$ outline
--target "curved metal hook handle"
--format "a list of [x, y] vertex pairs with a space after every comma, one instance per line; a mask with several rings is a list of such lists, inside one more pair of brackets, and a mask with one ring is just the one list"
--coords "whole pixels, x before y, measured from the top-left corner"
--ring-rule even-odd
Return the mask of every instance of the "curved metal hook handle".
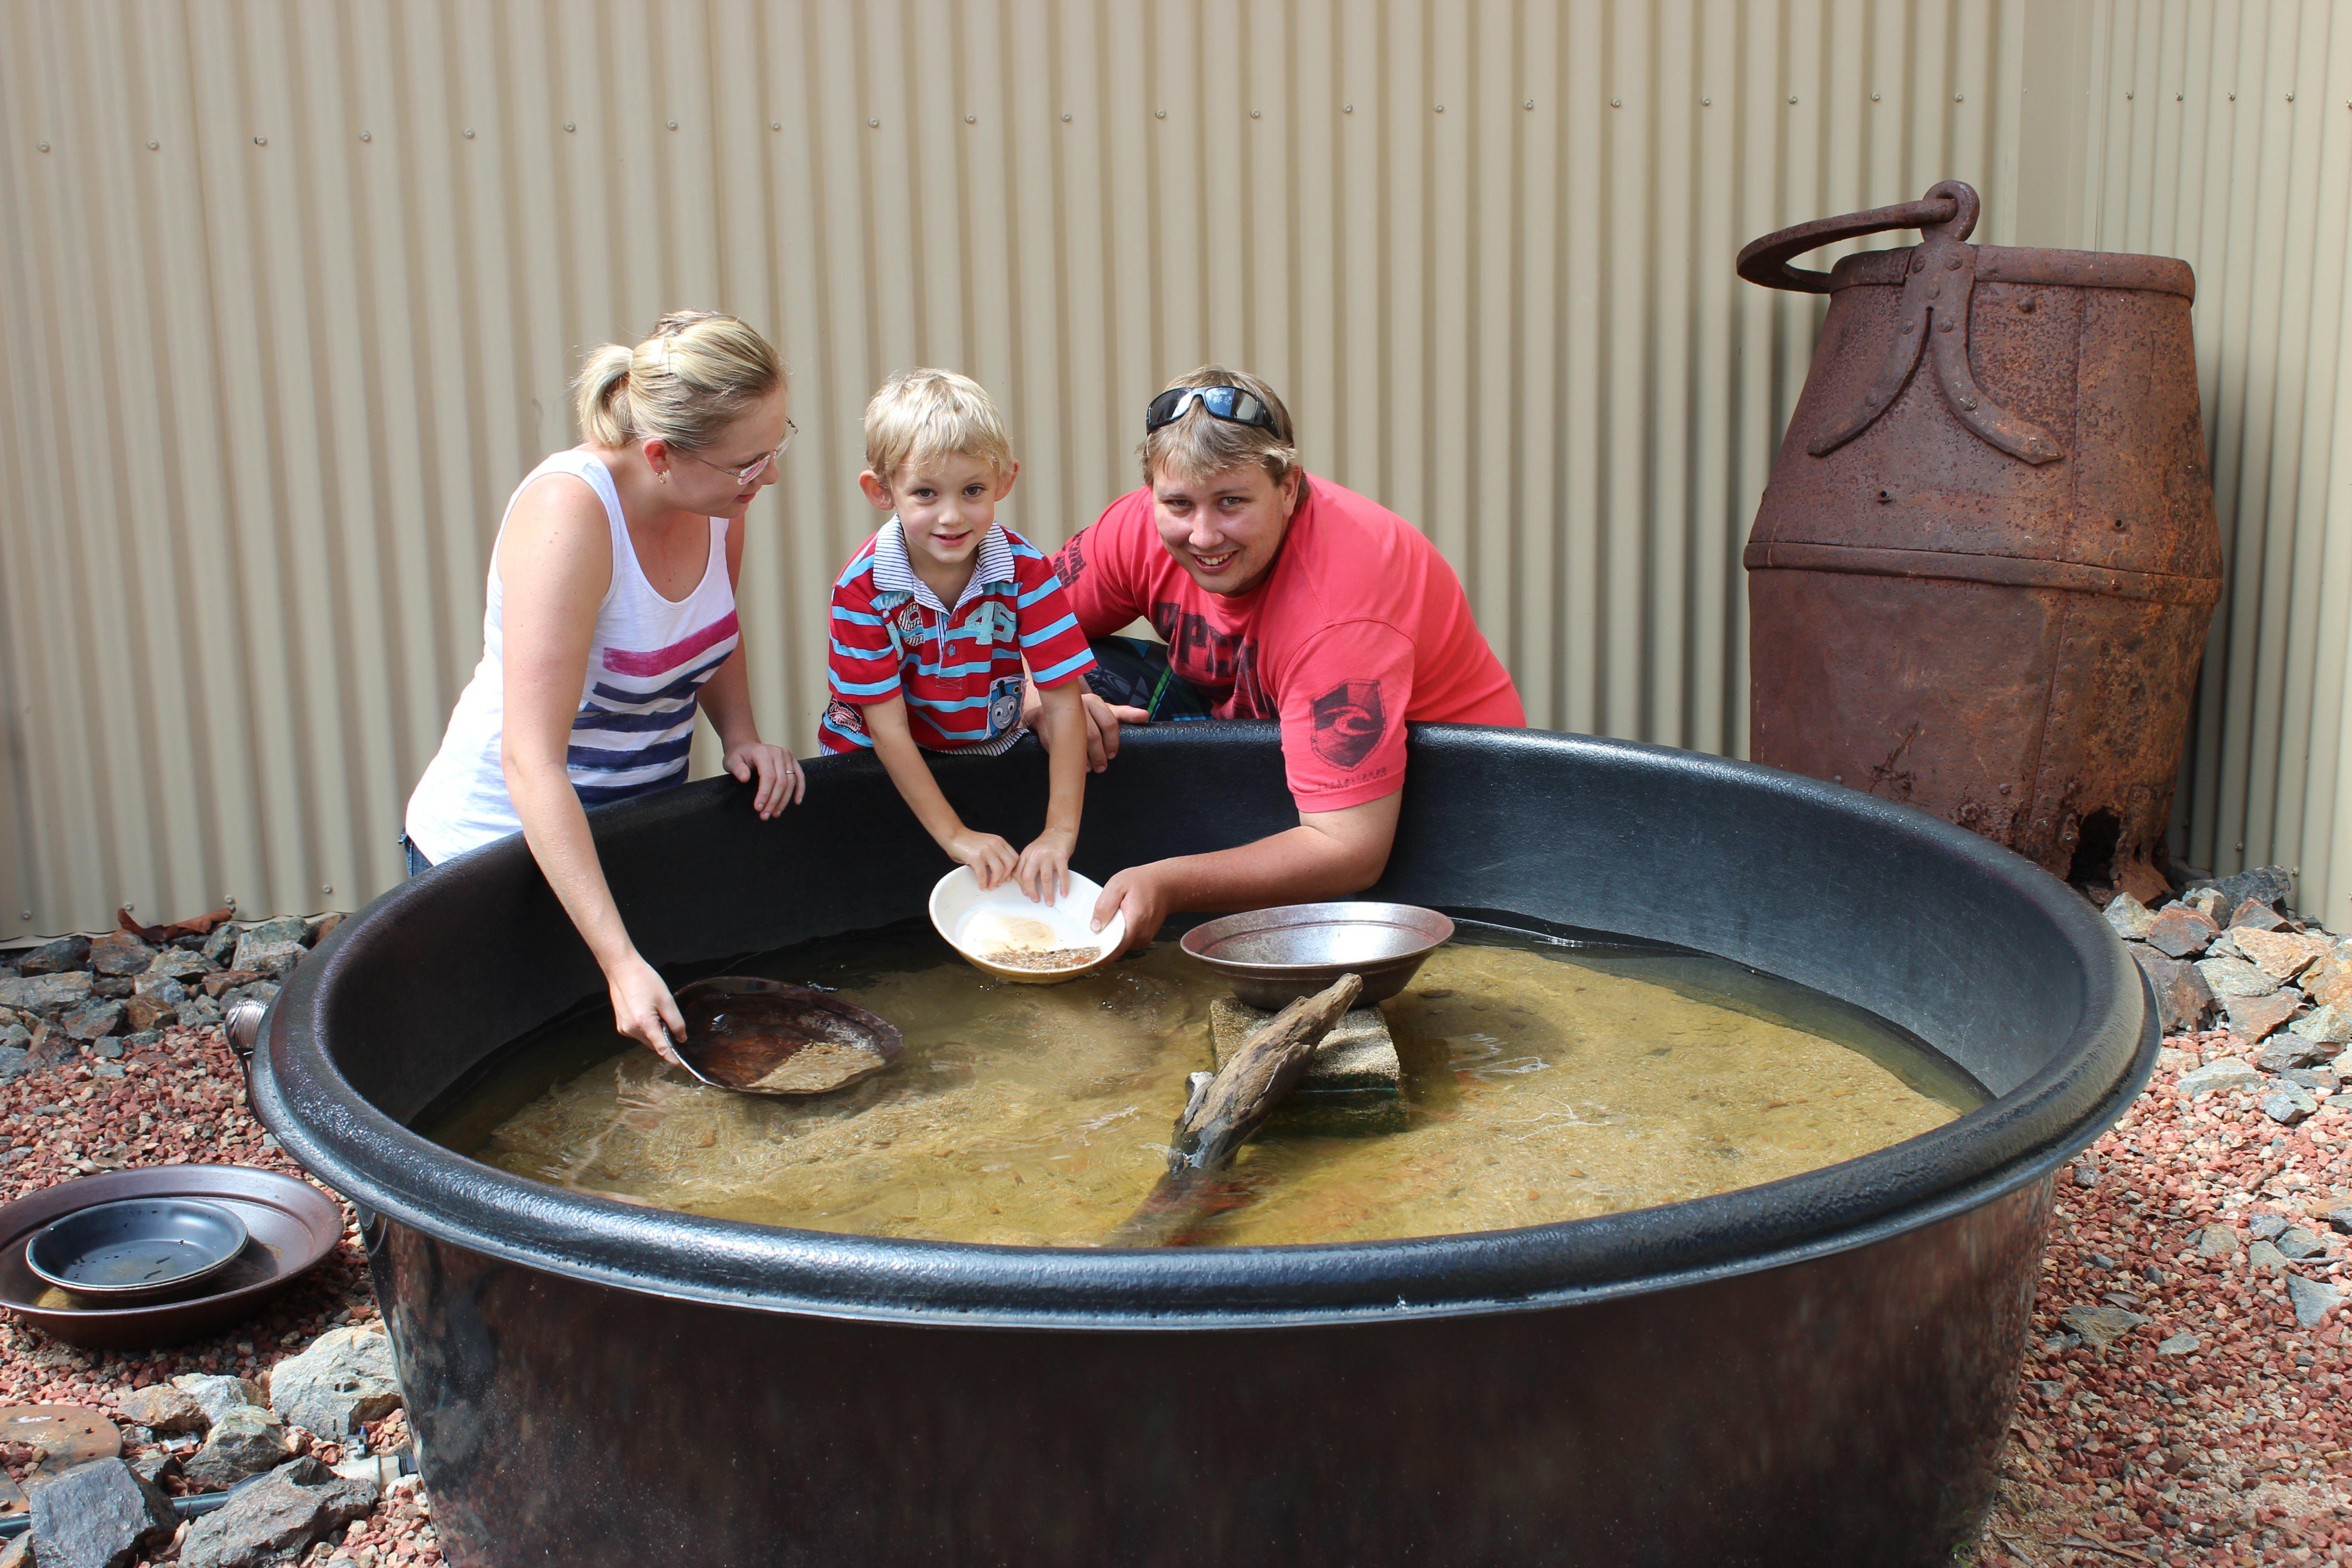
[[1743, 248], [1736, 261], [1737, 271], [1743, 279], [1766, 287], [1802, 292], [1827, 293], [1832, 289], [1830, 273], [1790, 267], [1790, 258], [1838, 241], [1899, 228], [1916, 228], [1958, 241], [1965, 240], [1972, 232], [1981, 208], [1978, 193], [1965, 182], [1948, 181], [1937, 184], [1920, 200], [1844, 216], [1812, 220], [1759, 238]]

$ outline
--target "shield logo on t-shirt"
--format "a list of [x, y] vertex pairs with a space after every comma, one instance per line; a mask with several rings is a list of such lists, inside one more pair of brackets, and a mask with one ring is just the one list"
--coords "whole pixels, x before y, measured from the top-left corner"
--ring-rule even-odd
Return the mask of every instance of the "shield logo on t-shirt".
[[1385, 729], [1379, 680], [1366, 681], [1345, 681], [1312, 701], [1314, 733], [1312, 742], [1315, 752], [1333, 767], [1344, 771], [1358, 767], [1370, 753]]

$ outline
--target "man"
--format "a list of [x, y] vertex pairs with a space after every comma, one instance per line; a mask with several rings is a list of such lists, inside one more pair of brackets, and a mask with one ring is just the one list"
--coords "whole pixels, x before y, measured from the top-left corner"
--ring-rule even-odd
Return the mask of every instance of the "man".
[[1055, 567], [1088, 639], [1104, 639], [1141, 616], [1164, 638], [1164, 668], [1139, 667], [1136, 650], [1097, 641], [1104, 667], [1086, 701], [1090, 763], [1098, 770], [1116, 754], [1119, 724], [1190, 710], [1222, 719], [1279, 719], [1286, 778], [1299, 811], [1299, 826], [1255, 843], [1128, 868], [1108, 882], [1094, 911], [1097, 929], [1123, 910], [1130, 944], [1148, 941], [1172, 910], [1234, 910], [1347, 896], [1379, 879], [1392, 845], [1405, 779], [1406, 721], [1525, 725], [1525, 713], [1512, 682], [1476, 627], [1457, 575], [1424, 537], [1391, 511], [1300, 468], [1287, 409], [1259, 378], [1210, 365], [1178, 379], [1147, 408], [1142, 489], [1120, 499], [1062, 548]]

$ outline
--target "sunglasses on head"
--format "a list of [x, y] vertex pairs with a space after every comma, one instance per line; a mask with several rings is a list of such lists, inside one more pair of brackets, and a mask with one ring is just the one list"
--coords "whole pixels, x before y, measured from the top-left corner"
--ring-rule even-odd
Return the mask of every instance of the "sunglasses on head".
[[1229, 422], [1265, 428], [1280, 434], [1272, 410], [1263, 399], [1241, 388], [1229, 385], [1172, 388], [1156, 396], [1147, 407], [1146, 428], [1147, 436], [1181, 417], [1190, 404], [1195, 401], [1212, 416]]

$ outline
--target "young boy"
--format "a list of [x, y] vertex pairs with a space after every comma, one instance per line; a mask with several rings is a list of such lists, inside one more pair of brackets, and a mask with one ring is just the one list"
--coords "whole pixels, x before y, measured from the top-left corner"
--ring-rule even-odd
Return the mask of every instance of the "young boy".
[[[1033, 900], [1049, 901], [1066, 893], [1081, 812], [1087, 763], [1081, 678], [1095, 663], [1048, 559], [994, 520], [995, 506], [1011, 490], [1019, 469], [995, 405], [976, 383], [957, 373], [923, 369], [894, 374], [871, 399], [864, 416], [867, 467], [858, 479], [866, 497], [890, 519], [854, 556], [832, 592], [829, 674], [832, 697], [819, 735], [829, 752], [872, 747], [917, 818], [949, 857], [972, 868], [984, 889], [1013, 878]], [[1024, 663], [1044, 700], [1037, 724], [1048, 747], [1051, 790], [1045, 830], [1018, 856], [1003, 837], [966, 827], [933, 780], [920, 750], [1003, 752], [1022, 735]]]

